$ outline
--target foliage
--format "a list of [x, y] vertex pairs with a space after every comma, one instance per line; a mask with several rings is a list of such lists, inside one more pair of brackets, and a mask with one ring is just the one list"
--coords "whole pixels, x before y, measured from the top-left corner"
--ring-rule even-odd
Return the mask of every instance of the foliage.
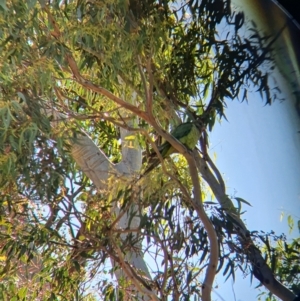
[[[274, 274], [278, 276], [279, 280], [298, 296], [300, 293], [300, 277], [299, 279], [300, 271], [300, 237], [294, 238], [289, 242], [284, 234], [277, 236], [273, 231], [269, 233], [262, 233], [258, 236], [262, 243], [262, 250], [274, 273]], [[294, 221], [292, 217], [288, 215], [288, 223], [291, 230], [293, 229], [294, 225]], [[270, 292], [266, 300], [276, 300]], [[300, 231], [300, 227], [298, 225], [298, 231]]]
[[[137, 240], [144, 240], [143, 252], [151, 256], [153, 282], [137, 270], [138, 278], [143, 285], [157, 291], [160, 297], [177, 296], [180, 300], [201, 299], [201, 278], [209, 257], [208, 234], [189, 198], [194, 189], [185, 159], [180, 154], [166, 162], [164, 173], [158, 168], [140, 182], [150, 182], [138, 196], [138, 202], [141, 206], [139, 236], [128, 235], [125, 241], [121, 239], [120, 231], [114, 229], [116, 217], [110, 210], [116, 200], [125, 208], [137, 196], [131, 185], [116, 185], [112, 194], [98, 191], [90, 179], [78, 168], [70, 150], [84, 131], [103, 150], [112, 162], [120, 162], [120, 127], [134, 129], [147, 159], [152, 139], [160, 143], [159, 133], [143, 112], [147, 111], [166, 132], [188, 115], [202, 127], [201, 153], [207, 160], [207, 130], [211, 130], [217, 118], [225, 117], [226, 101], [238, 98], [246, 101], [248, 88], [258, 90], [269, 104], [277, 97], [276, 91], [269, 88], [269, 75], [265, 67], [272, 62], [270, 51], [273, 41], [270, 37], [261, 37], [257, 29], [252, 27], [250, 37], [243, 37], [238, 33], [243, 24], [243, 14], [231, 12], [230, 1], [188, 1], [181, 3], [170, 1], [48, 1], [22, 1], [12, 0], [1, 5], [0, 24], [1, 59], [0, 64], [0, 157], [1, 261], [1, 300], [85, 300], [122, 298], [129, 284], [124, 279], [116, 285], [110, 274], [116, 272], [116, 267], [108, 265], [108, 259], [119, 260], [116, 250], [122, 250], [121, 254], [131, 251]], [[234, 223], [220, 205], [207, 202], [204, 206], [217, 233], [221, 248], [218, 271], [226, 264], [223, 275], [233, 276], [237, 266], [244, 271], [248, 266], [247, 256], [241, 253], [243, 246], [235, 234]], [[138, 121], [130, 125], [124, 117], [124, 111], [129, 117], [138, 116]], [[208, 188], [201, 182], [202, 198], [208, 200]], [[126, 105], [121, 105], [119, 99], [125, 100]], [[133, 92], [138, 96], [132, 101]]]

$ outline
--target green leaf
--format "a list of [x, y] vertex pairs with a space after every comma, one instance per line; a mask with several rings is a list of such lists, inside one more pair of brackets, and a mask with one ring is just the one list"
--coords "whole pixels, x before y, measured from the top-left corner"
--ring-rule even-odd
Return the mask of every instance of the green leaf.
[[18, 297], [22, 300], [26, 298], [26, 296], [28, 288], [26, 287], [21, 288], [18, 292]]
[[250, 203], [243, 199], [239, 197], [235, 197], [235, 198], [238, 202], [247, 204], [247, 205], [252, 207], [252, 205]]
[[36, 5], [37, 1], [38, 0], [27, 0], [28, 9], [30, 10], [31, 9]]
[[6, 5], [6, 0], [0, 0], [0, 7], [5, 11], [9, 10], [8, 9]]
[[80, 272], [81, 268], [80, 265], [77, 260], [73, 260], [73, 263], [77, 272]]
[[289, 232], [291, 233], [294, 227], [294, 220], [291, 215], [288, 216], [288, 220]]
[[24, 94], [20, 92], [17, 92], [17, 95], [25, 102], [26, 102], [26, 98]]
[[186, 281], [187, 285], [189, 285], [192, 279], [192, 271], [189, 271], [187, 275]]

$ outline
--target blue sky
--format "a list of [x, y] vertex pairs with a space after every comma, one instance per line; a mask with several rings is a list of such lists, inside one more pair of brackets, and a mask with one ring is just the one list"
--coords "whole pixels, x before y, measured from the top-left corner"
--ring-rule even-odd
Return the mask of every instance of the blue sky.
[[[236, 100], [228, 102], [226, 113], [228, 121], [223, 120], [221, 124], [217, 124], [210, 136], [210, 150], [212, 157], [216, 153], [216, 165], [222, 174], [226, 184], [228, 195], [242, 198], [251, 203], [252, 207], [244, 205], [243, 208], [246, 212], [243, 218], [250, 231], [261, 230], [267, 232], [273, 230], [278, 234], [284, 233], [288, 234], [289, 229], [285, 218], [282, 222], [280, 218], [283, 212], [286, 216], [291, 215], [297, 221], [300, 217], [300, 132], [300, 120], [295, 110], [293, 97], [290, 93], [290, 87], [282, 80], [278, 82], [283, 92], [284, 102], [277, 101], [271, 106], [265, 106], [258, 93], [248, 93], [249, 103], [240, 103]], [[249, 275], [245, 280], [242, 274], [236, 274], [236, 283], [232, 284], [231, 278], [225, 283], [221, 271], [216, 280], [218, 287], [212, 295], [212, 300], [239, 301], [257, 300], [258, 290], [254, 289], [258, 282], [254, 280], [251, 286]], [[148, 264], [153, 264], [149, 256], [145, 258]], [[295, 230], [290, 237], [298, 235]], [[247, 0], [234, 0], [238, 2]]]
[[[262, 230], [266, 232], [273, 230], [278, 234], [284, 233], [288, 234], [287, 216], [291, 215], [295, 221], [300, 220], [300, 132], [300, 119], [295, 109], [295, 100], [291, 92], [291, 87], [300, 89], [300, 76], [298, 63], [300, 50], [297, 45], [291, 43], [291, 38], [296, 34], [287, 29], [284, 33], [283, 37], [279, 44], [280, 49], [277, 63], [283, 72], [285, 79], [279, 74], [275, 74], [278, 83], [283, 92], [284, 102], [277, 101], [270, 106], [265, 106], [258, 93], [248, 93], [249, 102], [240, 103], [236, 100], [228, 102], [228, 107], [225, 113], [229, 121], [222, 120], [221, 124], [217, 124], [210, 136], [210, 151], [212, 156], [216, 153], [216, 164], [223, 176], [226, 183], [227, 195], [240, 197], [251, 203], [252, 207], [244, 205], [245, 214], [243, 218], [250, 231], [257, 230]], [[285, 21], [280, 12], [269, 5], [270, 1], [261, 1], [233, 0], [234, 4], [240, 6], [245, 13], [247, 20], [253, 20], [266, 32], [273, 29], [273, 34]], [[254, 289], [258, 282], [254, 281], [251, 286], [249, 277], [243, 280], [243, 275], [237, 275], [234, 287], [229, 279], [225, 284], [221, 272], [217, 279], [218, 288], [216, 292], [226, 301], [239, 301], [258, 300], [257, 296], [259, 291]], [[296, 228], [287, 238], [299, 236], [299, 232]], [[213, 300], [222, 300], [218, 295], [213, 294]], [[281, 213], [285, 213], [285, 218], [281, 220]], [[268, 5], [269, 9], [265, 10]]]
[[[283, 211], [286, 216], [291, 214], [296, 221], [300, 218], [300, 135], [300, 121], [294, 108], [294, 102], [289, 92], [289, 87], [281, 80], [281, 88], [286, 99], [283, 103], [278, 101], [270, 106], [265, 106], [258, 93], [249, 93], [249, 103], [240, 103], [236, 100], [228, 102], [226, 113], [228, 121], [224, 120], [216, 126], [210, 136], [210, 154], [216, 153], [216, 164], [223, 176], [227, 186], [227, 195], [240, 197], [251, 203], [252, 207], [246, 205], [242, 206], [247, 212], [242, 216], [250, 231], [257, 230], [269, 231], [273, 230], [278, 234], [284, 233], [288, 234], [288, 227], [286, 218], [281, 222], [280, 217]], [[250, 278], [243, 279], [241, 274], [237, 279], [234, 289], [236, 296], [234, 297], [230, 279], [225, 285], [222, 277], [218, 277], [219, 288], [217, 292], [227, 301], [232, 300], [257, 300], [258, 291], [250, 288]], [[296, 230], [291, 234], [294, 236], [298, 235]], [[258, 283], [254, 282], [253, 289]], [[216, 296], [215, 300], [221, 300]]]

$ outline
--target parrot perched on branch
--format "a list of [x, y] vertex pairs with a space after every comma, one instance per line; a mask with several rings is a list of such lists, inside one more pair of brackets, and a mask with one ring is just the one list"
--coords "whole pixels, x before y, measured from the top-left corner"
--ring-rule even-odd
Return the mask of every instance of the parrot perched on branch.
[[[171, 131], [171, 135], [189, 149], [192, 150], [194, 149], [200, 137], [201, 133], [197, 126], [194, 122], [187, 122], [181, 124]], [[174, 153], [179, 152], [166, 140], [158, 149], [163, 159], [169, 156]], [[149, 166], [144, 173], [144, 175], [148, 173], [161, 163], [155, 152], [150, 155], [152, 157], [149, 162]]]

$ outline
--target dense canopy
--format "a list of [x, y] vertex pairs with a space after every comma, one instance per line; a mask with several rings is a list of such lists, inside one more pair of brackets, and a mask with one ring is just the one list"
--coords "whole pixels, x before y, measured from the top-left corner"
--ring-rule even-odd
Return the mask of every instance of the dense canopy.
[[[246, 101], [248, 89], [258, 91], [268, 105], [276, 99], [278, 90], [269, 86], [269, 72], [273, 67], [271, 50], [275, 37], [262, 37], [254, 24], [244, 27], [244, 14], [233, 10], [228, 0], [182, 1], [95, 0], [87, 1], [12, 1], [0, 2], [0, 171], [1, 248], [0, 269], [1, 278], [0, 289], [3, 300], [73, 300], [139, 299], [209, 300], [215, 274], [220, 271], [227, 277], [233, 277], [236, 268], [253, 275], [275, 295], [291, 300], [295, 295], [279, 283], [261, 255], [252, 235], [240, 219], [241, 206], [248, 203], [240, 197], [234, 202], [227, 196], [222, 176], [208, 154], [208, 136], [218, 118], [225, 118], [226, 101]], [[188, 121], [197, 125], [199, 142], [193, 151], [169, 134], [180, 124]], [[176, 154], [164, 160], [158, 150], [165, 140], [176, 150]], [[154, 153], [161, 164], [146, 175], [141, 176], [149, 166]], [[213, 193], [216, 202], [210, 201]]]

